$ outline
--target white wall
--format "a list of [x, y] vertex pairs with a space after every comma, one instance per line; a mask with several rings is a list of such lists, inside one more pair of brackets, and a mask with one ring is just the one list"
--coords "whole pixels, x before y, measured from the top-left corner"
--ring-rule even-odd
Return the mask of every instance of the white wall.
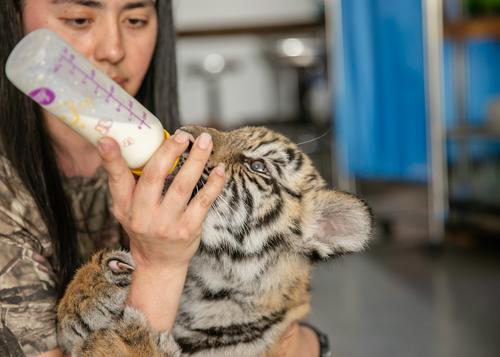
[[307, 19], [316, 16], [318, 0], [174, 0], [174, 13], [176, 17], [177, 23], [180, 28], [184, 27], [227, 24], [239, 24], [247, 22], [251, 23]]
[[234, 61], [235, 69], [221, 75], [219, 83], [221, 103], [221, 118], [216, 118], [221, 126], [231, 126], [236, 121], [242, 121], [272, 115], [274, 107], [273, 103], [274, 91], [270, 69], [262, 56], [260, 49], [260, 42], [258, 38], [246, 36], [242, 37], [216, 38], [208, 40], [191, 39], [178, 42], [179, 91], [181, 114], [185, 122], [204, 122], [208, 116], [207, 89], [206, 84], [201, 78], [190, 73], [189, 67], [197, 64], [201, 64], [202, 60], [212, 53], [220, 54], [228, 61]]
[[[296, 105], [293, 101], [297, 89], [293, 71], [285, 72], [281, 77], [281, 91], [278, 91], [274, 73], [264, 54], [264, 50], [267, 44], [265, 39], [257, 36], [231, 36], [178, 39], [178, 51], [179, 91], [181, 116], [183, 123], [199, 123], [204, 124], [208, 116], [206, 85], [200, 78], [190, 74], [189, 67], [196, 63], [201, 64], [205, 57], [211, 53], [221, 54], [227, 59], [236, 62], [237, 69], [221, 76], [222, 114], [218, 124], [222, 126], [238, 126], [254, 120], [290, 115], [296, 110]], [[174, 14], [178, 28], [184, 28], [239, 25], [261, 23], [282, 22], [309, 19], [315, 16], [317, 0], [174, 0]]]

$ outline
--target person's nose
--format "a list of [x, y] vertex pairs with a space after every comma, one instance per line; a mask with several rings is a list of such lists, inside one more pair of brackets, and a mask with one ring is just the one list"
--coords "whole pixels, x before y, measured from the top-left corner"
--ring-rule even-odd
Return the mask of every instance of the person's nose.
[[122, 34], [118, 25], [116, 24], [109, 24], [106, 28], [99, 31], [98, 38], [96, 42], [94, 57], [97, 62], [108, 62], [111, 64], [116, 64], [123, 60], [125, 56], [125, 51], [123, 41]]

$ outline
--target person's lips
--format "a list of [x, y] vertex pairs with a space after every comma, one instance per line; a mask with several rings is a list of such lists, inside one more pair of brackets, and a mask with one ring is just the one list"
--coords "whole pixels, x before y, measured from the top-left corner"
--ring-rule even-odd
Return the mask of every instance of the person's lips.
[[115, 82], [121, 86], [122, 86], [127, 82], [127, 78], [122, 76], [111, 76], [111, 79]]

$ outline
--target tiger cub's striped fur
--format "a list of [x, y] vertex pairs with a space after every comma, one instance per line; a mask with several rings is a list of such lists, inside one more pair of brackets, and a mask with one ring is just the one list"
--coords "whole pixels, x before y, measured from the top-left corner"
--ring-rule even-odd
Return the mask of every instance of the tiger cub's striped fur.
[[107, 357], [111, 356], [132, 357], [142, 356], [161, 357], [180, 357], [180, 350], [170, 334], [166, 332], [158, 334], [149, 329], [146, 319], [141, 312], [125, 305], [134, 265], [129, 253], [122, 251], [101, 251], [92, 257], [91, 261], [79, 269], [66, 291], [58, 306], [58, 345], [67, 352], [71, 352], [72, 357]]
[[367, 206], [360, 200], [348, 194], [329, 190], [309, 159], [299, 147], [283, 136], [264, 128], [248, 127], [229, 132], [220, 132], [212, 129], [190, 126], [183, 129], [197, 136], [204, 130], [212, 135], [214, 145], [212, 154], [200, 183], [202, 185], [210, 170], [222, 161], [226, 167], [226, 183], [223, 191], [210, 210], [203, 227], [200, 249], [191, 262], [185, 287], [173, 332], [176, 341], [182, 349], [182, 356], [252, 357], [272, 356], [279, 338], [291, 323], [306, 316], [309, 310], [309, 286], [311, 267], [316, 262], [347, 253], [361, 250], [367, 243], [371, 230], [371, 217]]
[[203, 226], [202, 239], [199, 251], [191, 263], [181, 305], [173, 333], [184, 354], [192, 356], [226, 356], [251, 357], [271, 355], [276, 342], [291, 322], [303, 318], [309, 311], [309, 287], [311, 267], [315, 262], [339, 255], [360, 250], [366, 245], [371, 233], [371, 214], [363, 202], [349, 194], [329, 190], [310, 160], [299, 147], [283, 136], [267, 129], [258, 127], [248, 127], [229, 132], [224, 132], [198, 127], [187, 127], [183, 129], [197, 136], [205, 130], [211, 134], [215, 145], [204, 176], [221, 161], [226, 164], [226, 183], [223, 191], [211, 209]]

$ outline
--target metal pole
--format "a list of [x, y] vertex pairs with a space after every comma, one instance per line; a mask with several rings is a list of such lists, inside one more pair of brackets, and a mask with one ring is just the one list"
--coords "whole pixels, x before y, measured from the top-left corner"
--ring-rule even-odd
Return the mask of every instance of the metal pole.
[[469, 186], [470, 160], [468, 146], [468, 140], [467, 131], [468, 127], [467, 122], [467, 114], [468, 110], [467, 101], [467, 64], [466, 45], [464, 41], [460, 39], [455, 41], [454, 45], [453, 60], [453, 68], [455, 81], [454, 86], [455, 91], [454, 95], [455, 103], [457, 110], [458, 121], [456, 125], [459, 134], [457, 138], [457, 163], [456, 178], [454, 187], [458, 188], [457, 192], [452, 190], [462, 198], [469, 196], [470, 191]]
[[[325, 37], [327, 53], [327, 62], [329, 78], [328, 78], [330, 97], [332, 100], [332, 115], [334, 112], [333, 108], [336, 104], [333, 99], [335, 92], [340, 89], [335, 87], [335, 82], [343, 84], [345, 80], [343, 70], [344, 66], [343, 59], [342, 8], [342, 0], [324, 0], [325, 14]], [[339, 189], [348, 192], [355, 193], [356, 189], [355, 180], [353, 176], [349, 173], [348, 162], [348, 152], [341, 152], [341, 146], [336, 140], [331, 147], [332, 166], [332, 179], [337, 177], [337, 185]], [[332, 130], [333, 134], [331, 138], [335, 138], [335, 130]]]
[[428, 110], [428, 157], [429, 167], [428, 171], [429, 189], [429, 233], [431, 243], [437, 245], [443, 242], [445, 234], [445, 223], [448, 213], [448, 178], [446, 159], [446, 136], [443, 117], [443, 101], [442, 84], [443, 72], [442, 68], [443, 30], [443, 7], [442, 0], [423, 0], [424, 47], [426, 68], [425, 80], [426, 90], [426, 102]]

